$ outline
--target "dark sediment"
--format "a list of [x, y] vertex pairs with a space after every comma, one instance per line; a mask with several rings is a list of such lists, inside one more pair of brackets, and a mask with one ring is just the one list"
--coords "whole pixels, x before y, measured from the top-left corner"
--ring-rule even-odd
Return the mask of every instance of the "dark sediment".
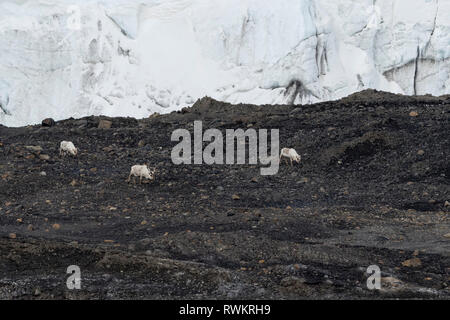
[[[365, 91], [338, 101], [304, 106], [270, 106], [232, 105], [205, 98], [183, 111], [141, 120], [126, 118], [108, 118], [112, 123], [111, 128], [98, 128], [102, 116], [60, 121], [49, 127], [33, 126], [18, 128], [0, 128], [0, 298], [44, 299], [53, 298], [145, 298], [149, 299], [204, 298], [296, 299], [309, 298], [417, 298], [449, 299], [450, 295], [450, 186], [450, 97], [408, 97], [373, 91]], [[177, 127], [192, 130], [193, 120], [203, 120], [203, 129], [280, 128], [280, 147], [294, 147], [302, 156], [302, 164], [291, 167], [282, 164], [276, 176], [261, 176], [258, 165], [174, 165], [171, 161], [171, 134]], [[140, 185], [126, 184], [130, 166], [148, 162], [159, 169], [156, 181]], [[379, 265], [383, 279], [382, 290], [369, 291], [366, 286], [368, 265]], [[78, 264], [82, 274], [82, 290], [66, 289], [66, 267]], [[71, 140], [80, 149], [77, 158], [57, 156], [60, 140]]]

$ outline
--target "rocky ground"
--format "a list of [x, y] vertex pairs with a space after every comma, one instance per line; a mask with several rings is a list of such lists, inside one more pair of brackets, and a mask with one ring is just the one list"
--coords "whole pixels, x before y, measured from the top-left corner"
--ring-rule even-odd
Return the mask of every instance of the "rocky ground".
[[[61, 121], [48, 128], [40, 125], [18, 128], [0, 128], [0, 298], [7, 299], [242, 299], [346, 299], [413, 298], [450, 299], [450, 163], [450, 97], [408, 97], [373, 91], [365, 91], [339, 101], [302, 106], [270, 106], [232, 105], [204, 98], [191, 108], [165, 115], [155, 115], [147, 119], [91, 117]], [[171, 133], [178, 128], [193, 129], [193, 120], [202, 120], [204, 129], [280, 128], [280, 146], [294, 147], [302, 156], [302, 164], [293, 166], [282, 165], [277, 176], [260, 176], [259, 165], [173, 165], [170, 155], [172, 148]], [[125, 182], [131, 165], [147, 162], [158, 168], [157, 180], [140, 185]], [[367, 290], [366, 267], [378, 264], [382, 273], [382, 290]], [[66, 286], [68, 265], [77, 265], [81, 268], [82, 290], [69, 290]], [[80, 149], [77, 158], [59, 158], [58, 149], [61, 140], [71, 140]]]

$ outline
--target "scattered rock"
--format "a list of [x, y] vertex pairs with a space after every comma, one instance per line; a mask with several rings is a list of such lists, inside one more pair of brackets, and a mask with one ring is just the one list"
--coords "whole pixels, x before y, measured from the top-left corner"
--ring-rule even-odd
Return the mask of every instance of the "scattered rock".
[[41, 146], [25, 146], [25, 150], [26, 149], [32, 152], [39, 153], [43, 151], [41, 150], [43, 150]]
[[410, 169], [414, 176], [419, 176], [427, 174], [430, 170], [429, 162], [427, 161], [419, 161], [414, 163], [413, 163]]
[[144, 246], [145, 246], [151, 243], [152, 241], [152, 239], [148, 238], [144, 238], [140, 240], [139, 239], [139, 243]]
[[39, 296], [41, 293], [40, 289], [38, 288], [37, 287], [34, 291], [33, 295], [35, 296]]
[[141, 148], [145, 146], [146, 144], [147, 143], [143, 140], [140, 140], [138, 143], [138, 147]]
[[422, 265], [421, 260], [418, 258], [411, 258], [413, 259], [409, 259], [402, 262], [402, 265], [406, 267], [418, 267]]
[[283, 291], [285, 291], [291, 294], [300, 295], [306, 295], [310, 294], [310, 289], [305, 279], [293, 276], [289, 277], [287, 277], [282, 279], [280, 283], [280, 284], [283, 288]]
[[103, 129], [107, 129], [111, 128], [112, 125], [112, 121], [103, 119], [99, 121], [98, 128]]
[[47, 175], [45, 171], [42, 171], [38, 174], [41, 176], [46, 176]]
[[55, 125], [55, 121], [51, 118], [47, 118], [41, 121], [43, 122], [41, 123], [42, 127], [53, 127]]
[[309, 181], [309, 179], [307, 177], [303, 177], [297, 182], [303, 184], [310, 182]]
[[115, 149], [111, 146], [108, 146], [101, 149], [105, 152], [110, 152], [114, 150]]
[[301, 278], [295, 277], [287, 277], [282, 279], [280, 284], [283, 286], [288, 287], [286, 286], [291, 286], [305, 283], [305, 280]]
[[38, 157], [42, 160], [43, 160], [47, 161], [50, 160], [50, 156], [45, 154], [42, 154]]
[[299, 106], [298, 108], [296, 108], [291, 111], [290, 111], [289, 115], [290, 114], [292, 115], [297, 114], [302, 112], [302, 110]]
[[400, 280], [396, 278], [392, 277], [382, 277], [381, 280], [381, 284], [383, 289], [397, 289], [403, 286], [403, 282]]
[[81, 119], [76, 121], [75, 120], [74, 125], [77, 127], [81, 129], [82, 128], [83, 128], [87, 127], [88, 123], [88, 121], [84, 119]]

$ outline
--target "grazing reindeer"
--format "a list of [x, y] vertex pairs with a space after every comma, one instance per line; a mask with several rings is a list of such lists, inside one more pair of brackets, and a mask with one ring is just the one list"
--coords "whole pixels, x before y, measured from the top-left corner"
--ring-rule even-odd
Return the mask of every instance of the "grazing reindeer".
[[142, 181], [142, 177], [150, 180], [154, 180], [155, 176], [155, 172], [156, 170], [152, 168], [150, 170], [147, 165], [135, 165], [131, 167], [131, 170], [128, 178], [126, 181], [129, 183], [131, 180], [132, 175], [133, 177], [133, 182], [135, 181], [134, 177], [139, 177], [139, 182], [141, 185]]
[[291, 166], [293, 165], [293, 161], [297, 162], [298, 164], [301, 160], [301, 156], [297, 153], [295, 149], [291, 148], [284, 148], [281, 150], [280, 157], [280, 162], [282, 157], [283, 158], [284, 158], [287, 164], [287, 159], [285, 158], [289, 158]]
[[60, 143], [60, 147], [59, 152], [60, 150], [60, 156], [65, 156], [63, 155], [69, 154], [73, 156], [76, 156], [78, 151], [77, 149], [71, 141], [63, 141]]

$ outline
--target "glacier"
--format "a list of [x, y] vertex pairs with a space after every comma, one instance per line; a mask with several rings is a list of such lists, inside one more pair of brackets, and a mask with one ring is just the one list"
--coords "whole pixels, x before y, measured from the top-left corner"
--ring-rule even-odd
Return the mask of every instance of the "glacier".
[[357, 91], [370, 88], [405, 94], [448, 94], [450, 85], [450, 0], [185, 0], [0, 0], [0, 125], [19, 126], [38, 123], [46, 117], [61, 119], [94, 115], [146, 117], [155, 112], [166, 113], [191, 105], [199, 98], [206, 96], [233, 103], [276, 104], [304, 104], [340, 98]]

